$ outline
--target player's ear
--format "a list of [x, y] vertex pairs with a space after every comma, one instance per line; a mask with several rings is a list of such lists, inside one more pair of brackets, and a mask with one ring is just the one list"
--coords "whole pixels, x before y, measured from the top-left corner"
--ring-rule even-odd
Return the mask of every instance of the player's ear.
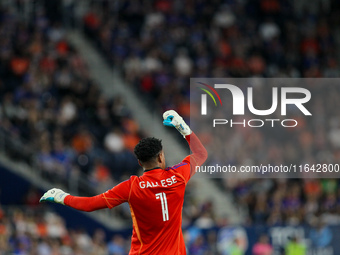
[[158, 157], [157, 158], [159, 163], [162, 163], [164, 156], [164, 154], [163, 149], [158, 155]]
[[143, 167], [141, 162], [142, 161], [138, 160], [138, 164], [142, 167]]
[[160, 163], [161, 163], [161, 154], [160, 152], [157, 156], [157, 162]]

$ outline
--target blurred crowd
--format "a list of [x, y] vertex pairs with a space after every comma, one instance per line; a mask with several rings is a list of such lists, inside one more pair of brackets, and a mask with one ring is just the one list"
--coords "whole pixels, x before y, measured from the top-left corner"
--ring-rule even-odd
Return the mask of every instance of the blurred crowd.
[[[25, 207], [21, 206], [0, 206], [0, 254], [33, 255], [90, 255], [94, 254], [105, 255], [127, 255], [130, 248], [131, 230], [126, 230], [114, 233], [110, 233], [101, 228], [97, 228], [91, 233], [82, 226], [75, 227], [69, 227], [61, 216], [49, 208], [38, 204], [36, 199], [32, 199], [32, 195], [27, 195], [24, 203]], [[226, 224], [222, 221], [213, 223], [206, 217], [211, 209], [211, 204], [205, 203], [200, 207], [201, 215], [194, 224], [188, 224], [187, 218], [184, 216], [183, 225], [183, 233], [188, 255], [244, 255], [246, 250], [250, 252], [246, 254], [259, 255], [284, 254], [289, 255], [306, 255], [308, 250], [305, 238], [303, 241], [299, 235], [293, 236], [278, 249], [271, 244], [272, 241], [265, 232], [259, 235], [256, 243], [248, 244], [247, 236], [242, 235], [242, 230], [237, 234], [225, 228]], [[329, 228], [322, 224], [310, 230], [306, 237], [308, 237], [312, 243], [312, 247], [324, 247], [332, 238], [333, 233]]]
[[[146, 96], [153, 98], [153, 102], [160, 110], [175, 109], [188, 120], [190, 112], [189, 77], [235, 77], [332, 78], [340, 76], [339, 55], [340, 57], [339, 38], [340, 10], [338, 2], [329, 0], [311, 1], [258, 0], [254, 1], [221, 0], [207, 1], [169, 1], [165, 0], [149, 1], [132, 1], [126, 0], [113, 4], [109, 1], [94, 1], [90, 9], [83, 18], [85, 32], [105, 55], [109, 62], [121, 71], [126, 81]], [[219, 163], [218, 159], [222, 158], [232, 165], [251, 165], [271, 163], [277, 165], [288, 163], [340, 163], [340, 119], [338, 114], [340, 94], [339, 87], [312, 86], [313, 104], [309, 105], [313, 113], [313, 118], [305, 118], [292, 110], [291, 114], [299, 121], [299, 127], [293, 131], [282, 128], [268, 129], [241, 128], [230, 129], [228, 144], [217, 139], [219, 134], [202, 133], [201, 137], [209, 150], [209, 163]], [[340, 200], [339, 181], [334, 179], [307, 179], [303, 180], [269, 179], [238, 180], [234, 177], [221, 180], [222, 188], [233, 192], [236, 202], [247, 214], [246, 219], [249, 224], [267, 224], [271, 225], [313, 223], [316, 218], [321, 217], [329, 224], [339, 224]], [[270, 106], [271, 98], [263, 87], [255, 87], [255, 95], [263, 95], [255, 98], [255, 105]]]
[[[149, 105], [162, 111], [170, 108], [176, 110], [188, 120], [190, 116], [189, 77], [339, 77], [339, 38], [340, 10], [338, 1], [325, 0], [307, 1], [261, 0], [249, 1], [245, 0], [181, 1], [158, 0], [154, 1], [102, 0], [93, 2], [83, 18], [85, 32], [114, 67], [120, 70], [126, 81], [143, 95]], [[33, 19], [29, 22], [22, 21], [18, 15], [5, 9], [0, 10], [0, 133], [30, 146], [29, 162], [48, 179], [57, 185], [84, 176], [94, 193], [103, 192], [139, 169], [131, 151], [143, 134], [121, 97], [107, 99], [90, 75], [86, 64], [65, 36], [65, 29], [61, 21], [50, 21], [43, 7], [38, 5]], [[339, 112], [340, 92], [338, 88], [323, 91], [316, 87], [312, 121], [298, 116], [301, 125], [293, 133], [278, 128], [275, 133], [253, 129], [230, 129], [230, 143], [221, 145], [231, 164], [264, 162], [278, 164], [289, 162], [340, 163], [340, 121]], [[236, 204], [247, 212], [246, 223], [250, 225], [264, 224], [274, 226], [283, 224], [296, 225], [307, 223], [313, 226], [320, 224], [333, 225], [340, 223], [340, 190], [338, 179], [248, 179], [244, 180], [226, 179], [220, 181], [221, 188], [233, 192]], [[68, 230], [60, 217], [52, 213], [37, 214], [16, 209], [12, 214], [0, 213], [0, 251], [10, 251], [17, 254], [126, 254], [130, 240], [115, 235], [109, 243], [100, 229], [91, 236], [83, 231]], [[201, 232], [228, 225], [227, 219], [216, 219], [212, 203], [197, 204], [192, 198], [189, 187], [183, 214], [184, 234], [190, 254], [216, 254], [216, 231]], [[267, 237], [261, 237], [256, 249], [272, 253]], [[202, 132], [201, 136], [211, 152], [216, 144], [209, 135]], [[20, 150], [7, 151], [14, 158], [19, 158]], [[236, 245], [232, 254], [241, 254]], [[87, 185], [83, 190], [83, 195], [89, 192]], [[276, 139], [265, 139], [268, 134]]]
[[338, 60], [339, 52], [338, 46], [339, 2], [330, 0], [310, 1], [263, 0], [247, 1], [236, 0], [192, 1], [170, 1], [166, 0], [148, 1], [120, 1], [114, 4], [110, 1], [93, 1], [91, 8], [84, 17], [85, 32], [93, 39], [114, 67], [121, 70], [127, 82], [143, 93], [152, 98], [160, 111], [167, 109], [174, 109], [189, 119], [189, 77], [195, 77], [339, 77], [340, 73]]
[[[119, 181], [136, 172], [139, 167], [133, 155], [133, 149], [142, 135], [138, 125], [132, 117], [124, 102], [124, 98], [118, 96], [112, 99], [105, 98], [99, 87], [91, 78], [86, 64], [65, 36], [65, 31], [59, 22], [50, 23], [42, 6], [37, 9], [35, 18], [27, 22], [20, 18], [19, 14], [0, 8], [0, 129], [4, 134], [29, 146], [34, 167], [40, 170], [44, 176], [55, 183], [64, 183], [71, 178], [76, 179], [80, 176], [84, 176], [90, 183], [90, 188], [96, 193], [105, 191]], [[13, 157], [20, 158], [20, 149], [12, 153]], [[89, 187], [81, 187], [84, 191], [89, 191]]]
[[68, 229], [62, 217], [52, 211], [36, 210], [28, 208], [23, 209], [17, 206], [6, 211], [0, 208], [0, 254], [11, 254], [26, 255], [30, 254], [41, 255], [60, 254], [64, 255], [71, 254], [83, 255], [96, 254], [124, 255], [128, 253], [130, 241], [120, 235], [115, 235], [108, 241], [106, 234], [102, 229], [97, 229], [91, 236], [83, 229]]
[[237, 185], [232, 188], [237, 202], [243, 209], [247, 210], [249, 216], [248, 220], [248, 224], [274, 226], [287, 225], [296, 226], [306, 224], [316, 226], [321, 221], [327, 225], [339, 225], [340, 221], [339, 184], [337, 179], [310, 179], [301, 181], [281, 179], [267, 179], [263, 180], [250, 180], [240, 181]]
[[[37, 255], [69, 255], [67, 254], [84, 255], [98, 254], [107, 255], [127, 255], [130, 249], [131, 233], [130, 229], [117, 232], [111, 236], [102, 229], [98, 229], [91, 233], [86, 230], [86, 226], [80, 226], [76, 228], [68, 228], [63, 218], [58, 214], [52, 211], [50, 207], [39, 204], [40, 193], [35, 188], [31, 188], [24, 199], [22, 204], [23, 206], [0, 206], [0, 254]], [[185, 239], [188, 251], [188, 254], [194, 254], [217, 255], [217, 231], [219, 227], [225, 226], [225, 222], [212, 220], [211, 215], [213, 216], [212, 205], [209, 201], [200, 205], [194, 205], [187, 207], [183, 213], [183, 226]]]

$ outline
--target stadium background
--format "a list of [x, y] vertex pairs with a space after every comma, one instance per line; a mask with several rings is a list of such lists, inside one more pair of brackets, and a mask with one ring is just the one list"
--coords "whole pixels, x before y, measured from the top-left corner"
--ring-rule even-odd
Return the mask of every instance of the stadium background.
[[[338, 1], [325, 0], [293, 1], [286, 0], [142, 1], [113, 1], [1, 0], [0, 5], [0, 238], [0, 254], [128, 254], [131, 226], [128, 206], [86, 214], [59, 206], [37, 204], [41, 195], [47, 188], [60, 187], [74, 194], [90, 196], [104, 191], [140, 170], [131, 150], [141, 137], [153, 135], [163, 138], [170, 164], [180, 160], [186, 144], [173, 132], [158, 128], [163, 110], [175, 109], [189, 121], [189, 77], [339, 77], [340, 10]], [[227, 178], [207, 181], [203, 190], [202, 180], [193, 179], [187, 190], [183, 213], [183, 230], [189, 254], [286, 254], [317, 254], [338, 254], [340, 250], [337, 240], [340, 233], [340, 192], [338, 179], [291, 180], [259, 179], [240, 180]], [[321, 93], [314, 106], [320, 116], [311, 128], [307, 125], [296, 131], [297, 143], [283, 148], [280, 140], [273, 141], [269, 155], [275, 163], [288, 156], [297, 158], [318, 155], [330, 162], [340, 162], [340, 142], [339, 87], [329, 91], [329, 101]], [[257, 131], [234, 133], [248, 145], [261, 143], [261, 134]], [[252, 146], [246, 146], [240, 150], [248, 152], [235, 156], [235, 162], [252, 155]], [[209, 134], [199, 134], [205, 143], [209, 143]]]

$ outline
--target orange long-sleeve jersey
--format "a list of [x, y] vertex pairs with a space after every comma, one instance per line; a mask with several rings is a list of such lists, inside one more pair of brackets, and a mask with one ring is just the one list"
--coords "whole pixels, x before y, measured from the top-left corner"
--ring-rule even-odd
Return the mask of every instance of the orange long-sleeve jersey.
[[104, 193], [94, 197], [77, 197], [69, 195], [65, 198], [64, 204], [79, 210], [87, 211], [91, 211], [104, 208], [112, 208], [124, 202], [128, 202], [130, 206], [131, 214], [133, 221], [133, 231], [131, 245], [130, 255], [139, 254], [163, 254], [172, 255], [187, 254], [181, 229], [182, 217], [182, 209], [186, 184], [195, 172], [195, 167], [203, 164], [207, 157], [207, 151], [193, 132], [192, 134], [185, 137], [188, 142], [193, 153], [185, 158], [178, 164], [165, 169], [157, 168], [146, 170], [142, 176], [133, 176]]

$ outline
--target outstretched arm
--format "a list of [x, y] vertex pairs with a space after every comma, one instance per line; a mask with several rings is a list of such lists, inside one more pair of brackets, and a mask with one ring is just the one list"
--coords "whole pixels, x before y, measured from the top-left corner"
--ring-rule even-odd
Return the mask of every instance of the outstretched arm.
[[108, 208], [112, 208], [124, 202], [128, 201], [129, 192], [130, 188], [130, 179], [119, 184], [106, 192], [96, 196], [90, 197], [85, 197], [73, 196], [59, 189], [54, 188], [49, 190], [41, 197], [40, 202], [50, 202], [57, 203], [71, 207], [78, 210], [83, 211], [89, 212], [101, 209]]
[[101, 209], [108, 208], [108, 207], [103, 198], [103, 194], [102, 194], [92, 197], [81, 197], [73, 196], [69, 195], [65, 197], [64, 204], [78, 210], [89, 212]]

